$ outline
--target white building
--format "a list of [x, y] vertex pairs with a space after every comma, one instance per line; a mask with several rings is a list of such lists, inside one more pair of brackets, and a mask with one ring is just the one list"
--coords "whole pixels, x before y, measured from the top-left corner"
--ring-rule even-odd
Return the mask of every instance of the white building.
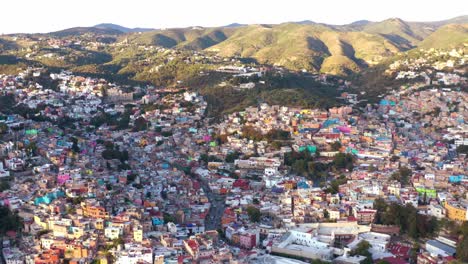
[[114, 253], [116, 258], [116, 264], [138, 264], [145, 263], [152, 264], [153, 262], [153, 252], [151, 248], [149, 248], [143, 247], [137, 244], [125, 244], [125, 249], [117, 251]]
[[106, 227], [105, 230], [104, 234], [106, 238], [111, 239], [111, 240], [119, 238], [119, 236], [123, 234], [123, 230], [121, 228], [115, 227]]

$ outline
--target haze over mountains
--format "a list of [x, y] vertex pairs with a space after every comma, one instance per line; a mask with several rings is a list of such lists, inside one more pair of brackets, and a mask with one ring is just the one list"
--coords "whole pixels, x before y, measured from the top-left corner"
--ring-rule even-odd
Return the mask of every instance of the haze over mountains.
[[396, 18], [392, 18], [378, 22], [362, 20], [345, 25], [331, 25], [309, 21], [290, 22], [271, 25], [262, 24], [248, 25], [234, 23], [226, 26], [209, 28], [199, 27], [160, 29], [138, 28], [130, 28], [108, 23], [85, 28], [81, 27], [68, 29], [50, 33], [56, 36], [67, 36], [88, 33], [106, 35], [114, 35], [118, 41], [126, 41], [130, 43], [162, 46], [166, 48], [173, 48], [210, 51], [215, 52], [222, 56], [237, 56], [255, 59], [259, 62], [286, 67], [292, 69], [299, 70], [303, 69], [340, 75], [352, 73], [377, 63], [400, 52], [407, 51], [417, 47], [430, 48], [450, 48], [461, 47], [464, 43], [468, 43], [468, 16], [461, 16], [447, 20], [432, 22], [409, 22]]

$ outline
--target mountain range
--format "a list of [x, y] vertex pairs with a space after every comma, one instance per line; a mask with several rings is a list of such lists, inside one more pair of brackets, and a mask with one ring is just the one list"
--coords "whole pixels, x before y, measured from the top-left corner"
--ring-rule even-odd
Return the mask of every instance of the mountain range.
[[81, 27], [48, 33], [57, 36], [62, 37], [87, 33], [102, 35], [114, 35], [117, 41], [125, 41], [136, 44], [155, 45], [168, 48], [186, 49], [213, 52], [223, 56], [236, 56], [254, 59], [261, 63], [271, 64], [297, 70], [303, 69], [340, 75], [345, 75], [371, 66], [399, 53], [419, 47], [426, 48], [442, 48], [446, 49], [464, 46], [468, 45], [468, 16], [462, 16], [446, 20], [433, 22], [410, 22], [397, 18], [391, 18], [383, 21], [375, 22], [363, 20], [344, 25], [332, 25], [308, 21], [290, 22], [279, 24], [261, 24], [247, 25], [235, 23], [226, 26], [209, 28], [198, 27], [162, 29], [138, 28], [130, 28], [108, 23], [85, 28]]

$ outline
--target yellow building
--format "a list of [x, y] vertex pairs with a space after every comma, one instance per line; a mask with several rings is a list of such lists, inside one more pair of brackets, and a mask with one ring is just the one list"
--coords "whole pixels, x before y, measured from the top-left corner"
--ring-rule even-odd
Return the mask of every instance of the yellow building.
[[446, 214], [448, 218], [452, 220], [463, 221], [467, 221], [468, 219], [468, 214], [466, 206], [465, 208], [464, 208], [459, 205], [450, 204], [446, 202], [444, 206], [446, 210]]
[[141, 227], [140, 227], [136, 229], [135, 228], [133, 232], [134, 240], [137, 242], [142, 242], [143, 238], [143, 231]]
[[96, 219], [95, 224], [95, 228], [99, 230], [103, 230], [104, 228], [104, 220], [102, 219]]
[[49, 226], [47, 221], [41, 217], [37, 215], [35, 215], [34, 218], [34, 222], [40, 226], [44, 229], [49, 229]]

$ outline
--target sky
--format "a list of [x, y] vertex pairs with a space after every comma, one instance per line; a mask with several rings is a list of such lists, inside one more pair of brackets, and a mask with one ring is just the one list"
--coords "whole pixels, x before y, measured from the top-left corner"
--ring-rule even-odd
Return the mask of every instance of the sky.
[[408, 21], [434, 21], [447, 19], [462, 15], [468, 15], [468, 1], [464, 0], [321, 0], [174, 0], [158, 0], [1, 0], [0, 27], [0, 34], [15, 33], [38, 33], [49, 32], [79, 26], [91, 26], [101, 23], [113, 23], [128, 27], [168, 28], [177, 27], [202, 26], [206, 27], [221, 26], [233, 23], [252, 24], [273, 24], [294, 21], [311, 20], [317, 22], [332, 24], [345, 24], [360, 20], [380, 21], [389, 18], [398, 17]]

